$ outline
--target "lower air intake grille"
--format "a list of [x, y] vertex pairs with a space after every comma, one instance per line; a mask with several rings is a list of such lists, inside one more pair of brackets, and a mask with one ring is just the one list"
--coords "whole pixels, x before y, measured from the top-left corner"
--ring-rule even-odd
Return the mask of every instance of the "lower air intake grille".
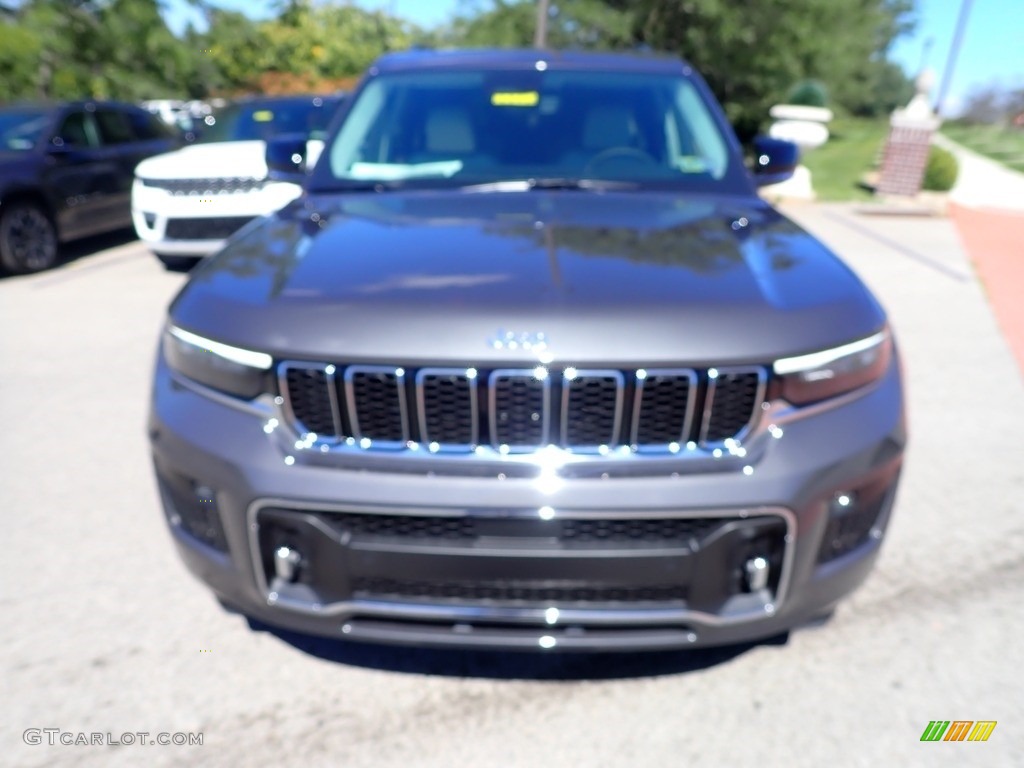
[[251, 221], [253, 217], [237, 217], [172, 218], [168, 220], [165, 232], [165, 238], [173, 240], [195, 240], [224, 239], [230, 237], [243, 226]]
[[425, 599], [433, 601], [490, 601], [504, 603], [548, 604], [597, 603], [663, 603], [675, 601], [686, 602], [688, 591], [684, 585], [606, 586], [578, 583], [554, 583], [519, 581], [461, 582], [442, 582], [377, 578], [356, 578], [353, 584], [354, 597], [358, 599]]

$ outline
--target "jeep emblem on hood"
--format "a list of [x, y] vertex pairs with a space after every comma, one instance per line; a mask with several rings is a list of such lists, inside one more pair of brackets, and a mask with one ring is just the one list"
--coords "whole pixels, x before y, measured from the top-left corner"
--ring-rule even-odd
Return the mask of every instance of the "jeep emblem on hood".
[[539, 351], [547, 349], [547, 339], [544, 332], [515, 332], [499, 329], [496, 334], [489, 338], [488, 343], [493, 349], [500, 350], [505, 349], [514, 350], [521, 349], [529, 351]]

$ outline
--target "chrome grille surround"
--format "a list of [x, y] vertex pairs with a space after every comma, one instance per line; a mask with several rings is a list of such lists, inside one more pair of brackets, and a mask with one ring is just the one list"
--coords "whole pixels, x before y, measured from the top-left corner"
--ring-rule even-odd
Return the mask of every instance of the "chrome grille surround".
[[[767, 369], [756, 365], [713, 368], [658, 368], [623, 370], [595, 368], [501, 368], [482, 372], [470, 367], [425, 367], [407, 370], [401, 366], [361, 365], [337, 366], [325, 363], [282, 361], [278, 366], [279, 401], [284, 419], [307, 446], [330, 452], [336, 445], [362, 452], [377, 449], [429, 454], [474, 454], [479, 458], [524, 456], [555, 450], [583, 458], [635, 454], [657, 456], [729, 454], [757, 427], [766, 406]], [[319, 401], [315, 401], [315, 385], [322, 387]]]

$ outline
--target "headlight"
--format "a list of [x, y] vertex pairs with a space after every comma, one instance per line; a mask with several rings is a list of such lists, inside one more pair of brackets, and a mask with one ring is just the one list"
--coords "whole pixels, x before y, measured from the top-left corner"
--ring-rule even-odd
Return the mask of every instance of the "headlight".
[[250, 400], [268, 389], [270, 370], [274, 361], [270, 355], [227, 345], [194, 334], [169, 324], [164, 335], [164, 355], [169, 365], [183, 375], [209, 387]]
[[773, 367], [775, 374], [779, 376], [782, 384], [781, 395], [792, 404], [805, 404], [830, 398], [853, 390], [880, 378], [888, 368], [892, 353], [892, 339], [887, 329], [867, 338], [824, 351], [777, 360]]

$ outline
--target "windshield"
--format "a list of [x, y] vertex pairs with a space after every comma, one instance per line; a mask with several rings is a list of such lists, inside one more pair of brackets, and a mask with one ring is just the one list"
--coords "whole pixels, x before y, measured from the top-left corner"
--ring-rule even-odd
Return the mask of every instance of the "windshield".
[[203, 119], [199, 141], [204, 142], [266, 140], [278, 135], [290, 133], [305, 133], [311, 138], [323, 138], [324, 132], [338, 104], [338, 98], [311, 97], [310, 98], [257, 101], [232, 104], [216, 110]]
[[50, 117], [48, 113], [42, 111], [28, 110], [20, 111], [0, 111], [0, 149], [9, 150], [32, 150], [44, 137], [44, 133], [50, 121]]
[[545, 187], [588, 180], [727, 191], [737, 183], [738, 164], [726, 138], [694, 83], [680, 75], [567, 71], [429, 71], [383, 74], [370, 81], [360, 92], [313, 179], [314, 187], [393, 186], [464, 186], [530, 179]]

